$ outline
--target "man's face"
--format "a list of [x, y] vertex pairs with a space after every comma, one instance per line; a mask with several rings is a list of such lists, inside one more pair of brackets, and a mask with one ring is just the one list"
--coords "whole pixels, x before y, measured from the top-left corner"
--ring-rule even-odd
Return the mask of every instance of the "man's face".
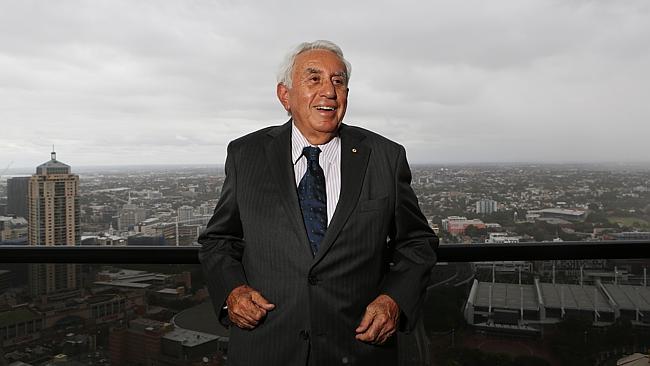
[[290, 89], [282, 84], [278, 85], [278, 97], [286, 110], [290, 112], [296, 125], [305, 136], [313, 143], [312, 139], [322, 141], [323, 137], [331, 137], [335, 133], [344, 117], [347, 105], [348, 90], [346, 68], [344, 64], [338, 56], [332, 52], [325, 50], [311, 50], [302, 53], [296, 57], [292, 77], [292, 85]]

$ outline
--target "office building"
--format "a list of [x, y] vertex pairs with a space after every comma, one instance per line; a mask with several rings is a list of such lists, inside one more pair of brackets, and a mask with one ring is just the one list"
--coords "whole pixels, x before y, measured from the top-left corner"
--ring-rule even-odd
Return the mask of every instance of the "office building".
[[172, 224], [164, 227], [162, 232], [166, 242], [171, 245], [182, 246], [186, 246], [191, 245], [195, 243], [200, 233], [204, 228], [204, 226], [199, 224]]
[[141, 222], [147, 219], [148, 214], [146, 209], [138, 206], [134, 204], [129, 200], [129, 202], [123, 205], [122, 209], [120, 211], [118, 221], [118, 229], [121, 231], [129, 231], [134, 230], [137, 225]]
[[28, 194], [29, 184], [31, 177], [27, 176], [28, 177], [15, 177], [7, 180], [7, 201], [6, 214], [27, 218], [29, 210], [28, 205]]
[[179, 207], [177, 211], [178, 218], [178, 222], [184, 223], [189, 222], [194, 218], [194, 208], [190, 206], [184, 205], [180, 207]]

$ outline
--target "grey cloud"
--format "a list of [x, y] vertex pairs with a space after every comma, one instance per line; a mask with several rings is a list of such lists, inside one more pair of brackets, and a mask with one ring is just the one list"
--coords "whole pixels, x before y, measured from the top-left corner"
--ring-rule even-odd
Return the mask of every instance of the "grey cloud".
[[275, 96], [275, 71], [286, 50], [303, 40], [331, 39], [340, 44], [353, 66], [349, 109], [345, 120], [370, 128], [404, 144], [413, 162], [498, 161], [645, 160], [645, 138], [650, 132], [647, 86], [650, 82], [650, 4], [641, 0], [621, 2], [593, 1], [471, 1], [333, 2], [327, 9], [296, 1], [245, 3], [230, 1], [94, 1], [25, 2], [5, 0], [0, 11], [0, 113], [3, 131], [0, 137], [0, 156], [28, 167], [47, 160], [50, 144], [55, 143], [63, 161], [81, 165], [162, 162], [187, 163], [223, 163], [227, 141], [266, 125], [283, 123], [287, 117]]

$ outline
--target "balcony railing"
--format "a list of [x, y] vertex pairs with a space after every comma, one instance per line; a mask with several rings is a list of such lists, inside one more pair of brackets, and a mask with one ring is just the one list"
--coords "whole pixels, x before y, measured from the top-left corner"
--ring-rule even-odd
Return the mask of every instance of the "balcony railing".
[[[509, 360], [505, 365], [522, 364], [521, 353], [534, 357], [540, 365], [604, 365], [650, 347], [650, 320], [650, 308], [632, 308], [623, 301], [613, 304], [605, 302], [610, 291], [617, 291], [618, 296], [630, 296], [633, 300], [648, 293], [645, 263], [630, 261], [629, 269], [614, 261], [612, 273], [584, 273], [584, 287], [582, 267], [575, 274], [556, 273], [555, 266], [533, 271], [520, 263], [513, 271], [467, 262], [603, 259], [650, 259], [650, 240], [627, 240], [623, 241], [533, 242], [510, 244], [441, 244], [437, 250], [438, 262], [454, 263], [436, 267], [423, 306], [423, 316], [414, 333], [399, 336], [401, 353], [399, 366], [443, 364], [450, 360], [460, 364], [494, 364]], [[198, 246], [0, 246], [0, 263], [64, 263], [97, 264], [94, 268], [99, 269], [104, 264], [113, 265], [130, 264], [124, 267], [154, 272], [167, 266], [148, 266], [148, 264], [198, 264]], [[18, 334], [19, 327], [10, 315], [5, 315], [5, 328], [0, 323], [0, 366], [3, 351], [22, 350], [28, 344], [53, 344], [59, 333], [92, 335], [95, 345], [92, 350], [74, 353], [70, 357], [86, 362], [115, 358], [111, 344], [125, 332], [123, 319], [131, 321], [139, 316], [135, 308], [108, 314], [109, 309], [120, 309], [119, 305], [93, 304], [98, 315], [83, 314], [83, 309], [61, 309], [87, 318], [84, 323], [50, 325], [40, 333]], [[159, 291], [159, 286], [175, 288], [179, 285], [173, 282], [152, 286], [146, 296], [138, 291], [116, 290], [101, 282], [102, 296], [109, 294], [117, 299], [129, 298], [135, 304], [137, 299], [178, 312], [172, 319], [176, 327], [220, 335], [217, 356], [221, 357], [227, 348], [227, 333], [202, 329], [203, 324], [218, 324], [208, 300], [182, 302]], [[168, 274], [176, 271], [191, 272], [193, 285], [187, 285], [186, 292], [201, 288], [203, 280], [199, 266], [170, 266]], [[51, 308], [49, 313], [38, 313], [36, 319], [45, 324], [56, 316]], [[27, 308], [24, 304], [8, 310], [15, 313], [32, 311], [32, 303]], [[589, 304], [592, 298], [599, 310], [595, 313]], [[602, 280], [587, 279], [589, 275], [604, 276]], [[91, 296], [79, 301], [96, 300], [101, 297]], [[51, 351], [64, 352], [64, 347], [57, 346]], [[626, 337], [618, 336], [619, 329], [624, 329]], [[564, 347], [568, 339], [573, 343]], [[114, 333], [114, 327], [123, 333]], [[586, 360], [582, 364], [574, 360]]]
[[[635, 259], [650, 258], [650, 240], [625, 240], [621, 241], [537, 242], [531, 242], [511, 244], [441, 244], [437, 250], [438, 262], [468, 262], [491, 261], [584, 259]], [[105, 263], [126, 264], [130, 263], [151, 264], [197, 264], [199, 246], [126, 246], [122, 247], [116, 246], [0, 246], [0, 263]]]

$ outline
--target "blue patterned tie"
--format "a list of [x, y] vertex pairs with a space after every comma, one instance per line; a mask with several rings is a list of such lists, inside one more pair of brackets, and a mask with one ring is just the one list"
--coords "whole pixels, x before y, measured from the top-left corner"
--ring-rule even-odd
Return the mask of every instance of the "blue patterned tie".
[[327, 226], [327, 208], [325, 178], [324, 173], [319, 163], [319, 155], [321, 151], [318, 147], [304, 147], [303, 154], [307, 160], [307, 169], [305, 174], [298, 185], [298, 194], [304, 222], [310, 244], [314, 255], [317, 253], [321, 242], [325, 234]]

